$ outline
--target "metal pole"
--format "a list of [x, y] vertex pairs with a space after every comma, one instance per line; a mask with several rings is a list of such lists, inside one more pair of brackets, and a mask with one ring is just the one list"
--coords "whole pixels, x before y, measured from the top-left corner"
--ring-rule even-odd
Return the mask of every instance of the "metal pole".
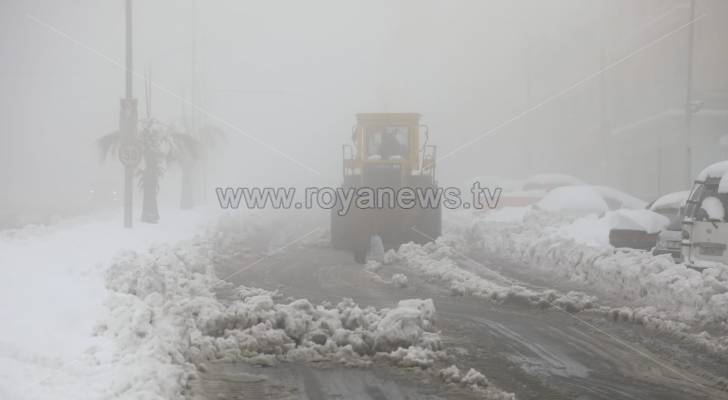
[[[602, 0], [599, 16], [600, 46], [599, 59], [601, 72], [599, 78], [599, 114], [600, 118], [598, 134], [603, 141], [602, 156], [602, 164], [600, 170], [602, 181], [608, 184], [612, 184], [611, 162], [610, 155], [611, 133], [607, 119], [607, 85], [605, 67], [607, 63], [607, 31], [606, 27], [607, 21], [607, 0]], [[618, 180], [614, 179], [615, 183]]]
[[[694, 29], [694, 24], [690, 24], [688, 35], [687, 75], [685, 107], [685, 139], [687, 184], [689, 188], [692, 184], [693, 176], [692, 168], [693, 170], [692, 137], [692, 116], [693, 112], [692, 107], [693, 75]], [[690, 9], [690, 21], [695, 20], [695, 0], [691, 0]]]
[[133, 97], [132, 73], [133, 63], [133, 56], [132, 45], [133, 41], [132, 22], [132, 0], [126, 0], [126, 71], [126, 98], [129, 99]]
[[[525, 31], [525, 44], [523, 53], [524, 63], [524, 89], [525, 107], [532, 107], [531, 100], [533, 96], [533, 78], [532, 80], [533, 70], [531, 64], [532, 39], [529, 31]], [[531, 129], [533, 115], [525, 117], [523, 121], [524, 137], [525, 139], [524, 148], [525, 146], [527, 175], [533, 174], [535, 170], [544, 167], [534, 165], [534, 147], [533, 138], [537, 137]]]
[[[136, 102], [133, 98], [133, 77], [132, 73], [133, 69], [132, 57], [133, 53], [132, 48], [132, 0], [126, 0], [126, 84], [126, 97], [122, 100], [121, 121], [122, 141], [126, 144], [133, 144], [136, 137], [137, 114], [136, 106]], [[124, 228], [132, 228], [133, 224], [133, 180], [135, 165], [125, 164], [124, 169], [125, 176], [124, 183]]]

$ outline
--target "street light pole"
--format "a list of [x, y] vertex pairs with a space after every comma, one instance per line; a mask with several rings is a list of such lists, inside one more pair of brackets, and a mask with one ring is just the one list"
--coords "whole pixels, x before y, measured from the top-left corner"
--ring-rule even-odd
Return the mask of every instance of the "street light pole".
[[120, 121], [120, 131], [122, 135], [122, 145], [120, 149], [120, 159], [124, 167], [125, 174], [124, 193], [124, 228], [132, 228], [133, 224], [133, 177], [136, 163], [128, 161], [137, 157], [129, 157], [129, 153], [133, 151], [136, 139], [137, 131], [137, 101], [133, 97], [133, 84], [132, 17], [132, 0], [126, 0], [126, 75], [126, 89], [125, 98], [121, 100]]
[[133, 58], [133, 35], [132, 4], [132, 0], [126, 0], [125, 23], [126, 43], [126, 98], [132, 98], [133, 96], [132, 76]]
[[[685, 143], [687, 184], [689, 188], [692, 184], [693, 154], [692, 144], [693, 140], [692, 135], [693, 123], [692, 119], [693, 115], [693, 70], [694, 24], [691, 23], [689, 27], [688, 38], [687, 71], [686, 93], [685, 106]], [[691, 0], [690, 5], [690, 21], [694, 21], [695, 17], [695, 12], [696, 0]]]

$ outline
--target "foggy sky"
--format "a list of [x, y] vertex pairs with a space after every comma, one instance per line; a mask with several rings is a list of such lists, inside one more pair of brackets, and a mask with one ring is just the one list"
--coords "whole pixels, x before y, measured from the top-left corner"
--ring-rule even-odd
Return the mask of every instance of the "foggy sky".
[[[421, 1], [232, 1], [155, 0], [135, 2], [135, 71], [143, 75], [150, 68], [153, 82], [191, 101], [223, 121], [197, 113], [194, 121], [221, 126], [229, 135], [229, 144], [215, 157], [213, 182], [222, 185], [336, 185], [341, 177], [341, 144], [348, 143], [356, 112], [421, 112], [440, 154], [445, 154], [689, 21], [688, 0]], [[82, 205], [89, 190], [120, 189], [122, 171], [115, 159], [100, 165], [93, 141], [118, 127], [119, 102], [124, 90], [123, 71], [104, 57], [123, 63], [124, 25], [122, 0], [0, 1], [0, 130], [0, 207], [14, 211], [33, 206], [61, 208]], [[654, 164], [641, 152], [633, 157], [597, 159], [605, 147], [600, 127], [620, 128], [658, 113], [685, 107], [687, 30], [683, 29], [590, 80], [438, 164], [440, 184], [458, 184], [469, 177], [487, 175], [519, 177], [536, 172], [566, 172], [595, 183], [608, 183], [648, 197], [658, 190], [679, 189], [680, 180], [664, 177], [664, 185], [644, 187], [658, 172], [651, 170], [634, 178], [628, 171]], [[725, 20], [728, 6], [719, 0], [699, 0], [698, 12], [707, 16], [695, 25], [695, 91], [701, 93], [728, 90]], [[679, 120], [646, 129], [647, 134], [627, 132], [627, 138], [609, 139], [615, 154], [622, 146], [648, 149], [660, 133], [667, 143], [680, 138]], [[151, 107], [155, 117], [169, 122], [192, 118], [190, 107], [177, 97], [154, 88]], [[176, 171], [170, 170], [162, 183], [162, 197], [176, 197]], [[252, 136], [319, 172], [314, 174], [245, 136]], [[134, 89], [144, 114], [144, 83], [137, 78]], [[242, 135], [225, 124], [232, 124], [246, 133]]]

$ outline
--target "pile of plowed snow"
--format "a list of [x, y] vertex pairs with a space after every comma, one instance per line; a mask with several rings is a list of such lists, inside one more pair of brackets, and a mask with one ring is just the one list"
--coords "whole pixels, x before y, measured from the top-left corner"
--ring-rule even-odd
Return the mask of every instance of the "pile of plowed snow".
[[503, 400], [513, 399], [512, 395], [499, 391], [491, 386], [487, 378], [481, 373], [471, 368], [466, 373], [462, 373], [458, 367], [454, 365], [440, 370], [439, 373], [440, 377], [446, 382], [467, 387], [474, 391], [483, 395], [486, 399]]
[[540, 307], [557, 306], [569, 312], [574, 312], [592, 308], [596, 299], [583, 293], [574, 291], [564, 294], [554, 290], [537, 290], [529, 288], [514, 280], [507, 278], [483, 265], [470, 260], [454, 248], [451, 238], [443, 237], [435, 242], [431, 242], [424, 245], [410, 243], [402, 245], [397, 251], [390, 250], [385, 256], [385, 263], [390, 264], [396, 263], [428, 279], [446, 284], [451, 293], [457, 295], [469, 295], [483, 298], [500, 303], [510, 302], [531, 304]]
[[[632, 250], [617, 250], [610, 246], [581, 240], [573, 235], [574, 227], [597, 221], [594, 215], [576, 219], [545, 211], [529, 210], [521, 221], [503, 222], [484, 217], [457, 227], [470, 252], [490, 254], [513, 262], [513, 268], [525, 268], [555, 282], [569, 282], [577, 288], [596, 294], [619, 308], [613, 315], [631, 315], [623, 318], [636, 321], [659, 330], [685, 335], [689, 328], [706, 327], [718, 332], [728, 331], [728, 268], [710, 268], [700, 272], [673, 262], [669, 255], [654, 256], [647, 252]], [[728, 337], [713, 337], [705, 332], [689, 337], [714, 352], [726, 352], [728, 348]]]
[[[107, 287], [114, 293], [108, 304], [111, 310], [109, 317], [99, 329], [100, 333], [115, 340], [118, 346], [112, 357], [125, 376], [115, 388], [114, 394], [126, 398], [148, 398], [183, 399], [187, 380], [196, 376], [198, 368], [204, 369], [207, 363], [217, 361], [243, 361], [254, 364], [273, 365], [280, 362], [327, 360], [353, 366], [366, 366], [378, 361], [400, 366], [428, 369], [448, 357], [442, 349], [442, 340], [435, 328], [435, 308], [432, 300], [412, 299], [401, 301], [392, 308], [361, 307], [348, 298], [335, 305], [325, 303], [316, 305], [305, 299], [283, 301], [279, 293], [256, 288], [239, 287], [236, 300], [223, 302], [216, 299], [215, 290], [228, 285], [214, 276], [213, 261], [221, 255], [216, 253], [215, 234], [171, 246], [159, 246], [146, 253], [125, 253], [117, 258], [108, 272]], [[508, 399], [514, 397], [494, 387], [485, 380], [475, 380], [473, 389], [492, 399]]]
[[599, 293], [616, 295], [630, 305], [651, 306], [669, 313], [671, 317], [687, 322], [724, 322], [728, 320], [728, 268], [710, 268], [700, 272], [675, 263], [667, 256], [652, 256], [649, 252], [626, 250], [616, 250], [609, 246], [595, 246], [579, 243], [575, 239], [559, 234], [568, 222], [561, 222], [553, 216], [534, 211], [528, 214], [521, 224], [516, 224], [475, 221], [469, 236], [476, 239], [471, 245], [471, 250], [484, 250], [515, 262], [519, 265], [538, 270], [551, 276], [556, 280], [566, 280], [586, 285]]

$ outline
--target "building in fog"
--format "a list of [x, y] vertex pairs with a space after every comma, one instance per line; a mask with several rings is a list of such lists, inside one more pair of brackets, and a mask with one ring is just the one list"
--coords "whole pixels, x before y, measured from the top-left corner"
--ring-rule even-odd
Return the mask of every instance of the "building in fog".
[[[566, 172], [591, 182], [615, 186], [649, 200], [662, 193], [686, 189], [695, 174], [708, 164], [728, 157], [728, 48], [725, 44], [728, 28], [723, 22], [728, 15], [728, 2], [717, 0], [696, 0], [694, 5], [689, 1], [608, 1], [589, 9], [592, 17], [579, 19], [582, 23], [564, 27], [559, 35], [549, 36], [537, 31], [532, 33], [524, 64], [527, 105], [547, 102], [513, 124], [508, 134], [496, 135], [490, 140], [490, 168], [521, 176], [544, 171]], [[592, 74], [604, 69], [602, 74], [589, 75], [584, 67], [558, 88], [551, 83], [560, 71], [571, 69], [580, 59], [559, 56], [564, 48], [577, 49], [592, 67]], [[566, 88], [583, 77], [589, 78], [550, 101], [549, 96]], [[687, 167], [688, 142], [691, 149], [692, 166]], [[593, 43], [601, 43], [601, 49], [593, 49]]]

